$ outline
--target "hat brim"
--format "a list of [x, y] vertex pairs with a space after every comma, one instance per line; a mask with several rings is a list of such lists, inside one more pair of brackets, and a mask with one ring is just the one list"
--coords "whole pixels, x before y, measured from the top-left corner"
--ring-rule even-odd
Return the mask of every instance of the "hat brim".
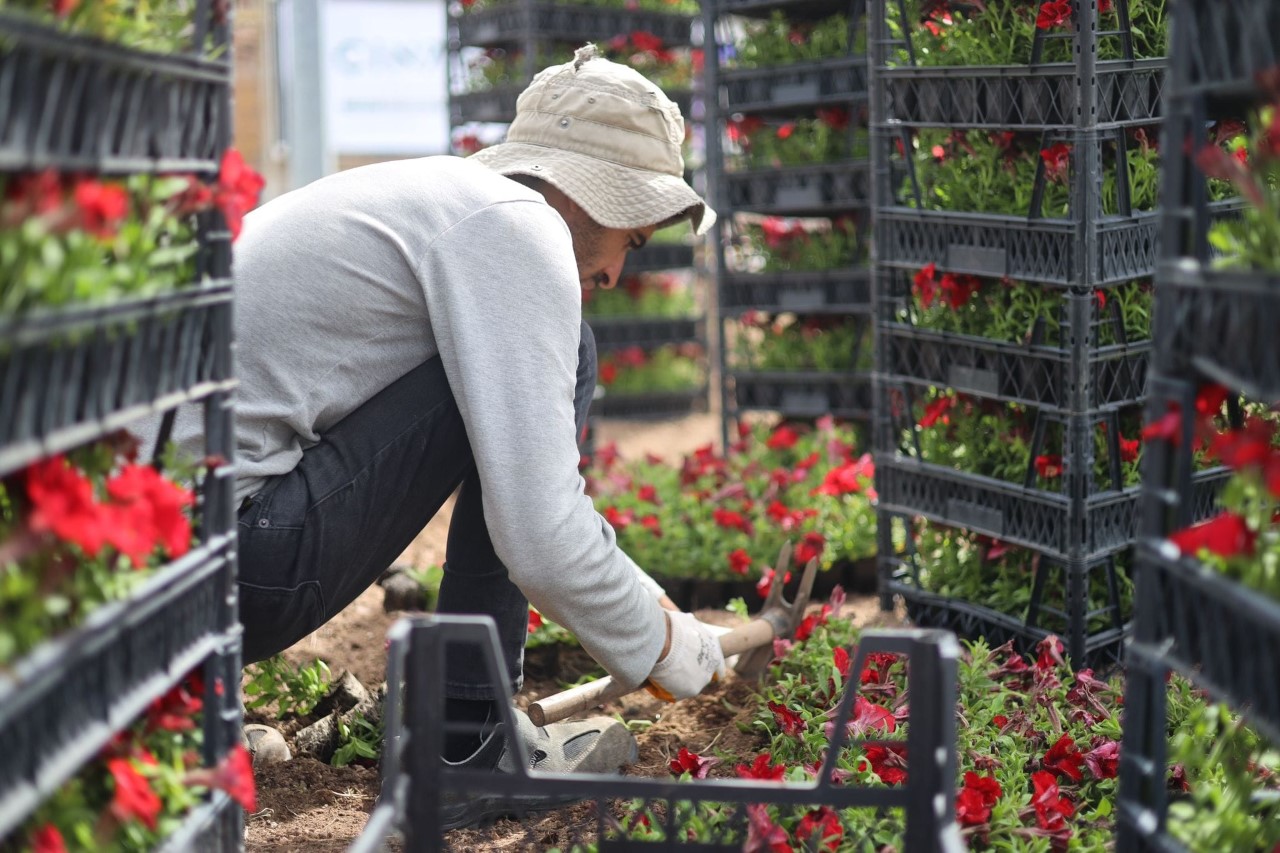
[[696, 192], [680, 177], [621, 165], [567, 150], [525, 143], [505, 142], [474, 153], [471, 158], [504, 175], [527, 175], [545, 180], [565, 194], [594, 221], [605, 227], [623, 229], [647, 227], [667, 220], [693, 209], [691, 220], [695, 235], [704, 235], [716, 221], [716, 214]]

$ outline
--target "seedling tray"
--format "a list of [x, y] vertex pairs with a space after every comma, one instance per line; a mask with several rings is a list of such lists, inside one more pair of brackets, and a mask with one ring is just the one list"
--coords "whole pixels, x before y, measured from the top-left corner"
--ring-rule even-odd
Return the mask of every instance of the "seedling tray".
[[[230, 66], [226, 59], [209, 60], [190, 55], [162, 55], [132, 50], [93, 39], [66, 35], [13, 12], [0, 12], [0, 30], [5, 34], [0, 50], [0, 169], [105, 172], [214, 172], [230, 137]], [[197, 17], [195, 28], [198, 42], [209, 28]], [[208, 14], [210, 3], [199, 6]], [[220, 33], [225, 46], [225, 26]]]
[[49, 453], [60, 452], [126, 425], [137, 417], [233, 388], [229, 356], [232, 286], [224, 281], [152, 298], [128, 301], [101, 307], [76, 307], [53, 311], [41, 311], [0, 320], [0, 474], [11, 472]]
[[235, 534], [226, 532], [160, 570], [127, 599], [95, 609], [78, 628], [47, 641], [0, 674], [0, 754], [5, 755], [5, 773], [0, 775], [0, 837], [9, 831], [99, 751], [116, 732], [136, 720], [150, 702], [178, 683], [191, 669], [228, 644], [238, 634], [234, 562]]

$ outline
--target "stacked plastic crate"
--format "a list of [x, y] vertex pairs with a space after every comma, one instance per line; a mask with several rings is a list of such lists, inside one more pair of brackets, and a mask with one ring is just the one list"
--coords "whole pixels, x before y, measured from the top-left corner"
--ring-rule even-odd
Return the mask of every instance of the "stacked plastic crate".
[[[133, 733], [158, 731], [200, 746], [183, 773], [217, 766], [239, 742], [239, 631], [236, 608], [233, 484], [230, 235], [216, 204], [238, 199], [235, 174], [218, 174], [230, 137], [230, 47], [226, 3], [199, 0], [127, 20], [94, 4], [8, 3], [0, 21], [0, 312], [0, 847], [53, 849], [61, 818], [113, 849], [162, 841], [172, 850], [241, 848], [242, 808], [220, 790], [203, 797], [187, 794], [179, 812], [170, 811], [172, 790], [156, 795]], [[184, 403], [202, 403], [209, 437], [192, 496], [169, 466], [147, 464], [152, 448], [137, 448], [121, 430]], [[105, 762], [114, 768], [115, 806], [81, 774]], [[65, 838], [68, 845], [91, 843], [83, 833]]]
[[[450, 110], [455, 152], [465, 155], [500, 140], [506, 125], [515, 118], [516, 100], [536, 72], [552, 64], [568, 61], [582, 44], [593, 41], [609, 59], [630, 64], [655, 83], [678, 104], [690, 130], [700, 51], [691, 47], [697, 4], [691, 0], [646, 0], [630, 4], [535, 2], [528, 0], [477, 0], [457, 6], [450, 15]], [[600, 364], [598, 396], [592, 411], [595, 416], [664, 417], [705, 407], [707, 395], [706, 325], [702, 279], [695, 269], [694, 244], [687, 223], [656, 234], [646, 247], [631, 254], [615, 290], [584, 290], [584, 315], [596, 335]], [[694, 147], [686, 145], [686, 162]]]
[[709, 107], [708, 162], [717, 166], [714, 180], [723, 237], [716, 242], [719, 310], [720, 387], [725, 443], [730, 441], [730, 426], [748, 412], [774, 412], [783, 418], [804, 419], [828, 415], [867, 422], [870, 412], [871, 331], [867, 261], [869, 256], [867, 86], [863, 3], [840, 0], [716, 0], [707, 9], [707, 26], [718, 46], [714, 63], [708, 54]]
[[[1125, 736], [1122, 752], [1119, 850], [1270, 849], [1280, 841], [1280, 807], [1245, 776], [1235, 802], [1205, 804], [1167, 780], [1167, 674], [1174, 669], [1242, 716], [1248, 726], [1280, 748], [1280, 576], [1276, 572], [1278, 531], [1273, 511], [1280, 492], [1280, 460], [1275, 449], [1275, 401], [1280, 400], [1280, 202], [1274, 178], [1280, 163], [1280, 7], [1270, 0], [1174, 0], [1170, 80], [1167, 86], [1161, 259], [1156, 281], [1156, 333], [1148, 409], [1150, 458], [1143, 472], [1143, 525], [1137, 555], [1138, 604], [1127, 669]], [[1213, 520], [1192, 526], [1201, 513], [1193, 478], [1194, 459], [1207, 451], [1236, 470]], [[1199, 732], [1195, 749], [1232, 773], [1255, 766], [1237, 731], [1229, 753], [1221, 751], [1221, 733]], [[1214, 221], [1209, 210], [1216, 185], [1244, 196], [1247, 205], [1238, 218]], [[1241, 837], [1228, 834], [1251, 824], [1231, 816], [1251, 812], [1257, 834]], [[1175, 820], [1168, 803], [1174, 795], [1183, 800]]]
[[[1163, 76], [1163, 2], [1159, 0], [1084, 0], [1031, 4], [998, 0], [952, 12], [924, 0], [872, 0], [871, 56], [877, 365], [875, 440], [884, 605], [900, 595], [917, 623], [1029, 646], [1047, 634], [1061, 635], [1076, 666], [1119, 656], [1132, 598], [1125, 568], [1135, 532], [1141, 411], [1150, 346], [1150, 280], [1157, 256], [1157, 125]], [[1213, 496], [1212, 482], [1199, 474], [1193, 487], [1203, 512]]]

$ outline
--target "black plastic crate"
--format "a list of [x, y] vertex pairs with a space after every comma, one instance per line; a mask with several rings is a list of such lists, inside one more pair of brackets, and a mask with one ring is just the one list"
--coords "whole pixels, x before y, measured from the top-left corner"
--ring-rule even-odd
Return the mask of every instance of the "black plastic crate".
[[624, 267], [624, 275], [646, 272], [689, 268], [694, 266], [694, 246], [688, 245], [649, 242], [641, 249], [628, 253]]
[[244, 850], [244, 812], [241, 806], [221, 791], [214, 791], [207, 802], [196, 807], [177, 831], [167, 838], [158, 849], [164, 853], [239, 853]]
[[1032, 653], [1037, 643], [1052, 634], [1063, 639], [1074, 668], [1090, 667], [1103, 668], [1123, 661], [1126, 628], [1113, 628], [1089, 634], [1080, 631], [1078, 637], [1029, 625], [1027, 621], [979, 604], [926, 591], [911, 583], [893, 579], [881, 584], [887, 594], [901, 597], [908, 617], [914, 624], [924, 627], [951, 631], [961, 638], [970, 639], [983, 638], [992, 648], [1010, 641], [1023, 654]]
[[975, 213], [929, 211], [897, 206], [877, 207], [875, 236], [879, 264], [915, 271], [933, 262], [940, 271], [1007, 278], [1061, 286], [1106, 286], [1153, 275], [1157, 263], [1159, 215], [1153, 212], [1096, 219], [1095, 250], [1087, 253], [1081, 242], [1079, 225], [1073, 221]]
[[[1027, 342], [1018, 343], [916, 326], [901, 312], [908, 303], [911, 284], [906, 274], [896, 270], [880, 276], [880, 287], [885, 290], [877, 310], [881, 362], [877, 372], [895, 386], [944, 387], [985, 398], [1019, 403], [1049, 412], [1086, 413], [1103, 408], [1137, 404], [1144, 399], [1151, 340], [1127, 341], [1120, 303], [1113, 298], [1101, 309], [1093, 292], [1062, 294], [1054, 329], [1043, 317], [1027, 327]], [[1097, 344], [1102, 331], [1109, 331], [1119, 343]]]
[[98, 307], [75, 307], [54, 311], [43, 311], [0, 320], [0, 473], [11, 472], [46, 454], [63, 451], [125, 425], [136, 417], [232, 388], [230, 353], [232, 286], [224, 280], [158, 297]]
[[706, 386], [681, 391], [630, 393], [607, 392], [592, 403], [591, 412], [592, 417], [610, 417], [640, 419], [657, 419], [677, 417], [694, 412], [705, 411], [708, 404], [708, 390]]
[[869, 374], [853, 372], [784, 371], [731, 371], [728, 376], [732, 383], [731, 407], [739, 411], [772, 411], [793, 417], [817, 417], [828, 414], [849, 419], [868, 420], [871, 413], [871, 386]]
[[[882, 510], [898, 514], [919, 515], [936, 522], [977, 532], [1009, 543], [1034, 549], [1063, 561], [1089, 561], [1131, 547], [1137, 533], [1139, 486], [1082, 496], [1077, 505], [1068, 494], [1043, 490], [921, 461], [895, 453], [876, 452], [876, 486]], [[1198, 475], [1193, 479], [1195, 518], [1206, 518], [1211, 512], [1226, 474], [1218, 468]]]
[[[191, 55], [152, 55], [87, 38], [65, 35], [14, 13], [0, 12], [0, 170], [54, 169], [117, 173], [145, 171], [213, 172], [230, 137], [230, 66], [225, 57], [210, 61]], [[205, 33], [213, 32], [225, 53], [226, 26], [210, 28], [212, 3], [200, 3], [194, 27], [199, 42]]]
[[[497, 635], [489, 618], [423, 616], [400, 620], [391, 630], [387, 709], [387, 746], [382, 759], [382, 801], [353, 850], [376, 850], [395, 828], [403, 832], [405, 849], [431, 851], [457, 848], [438, 830], [445, 791], [485, 795], [535, 791], [541, 795], [566, 795], [594, 802], [596, 816], [561, 847], [613, 851], [654, 849], [704, 851], [741, 851], [747, 836], [746, 804], [764, 804], [905, 810], [904, 849], [926, 853], [964, 849], [954, 818], [956, 668], [960, 648], [951, 634], [935, 631], [866, 631], [851, 654], [853, 671], [860, 671], [871, 653], [890, 653], [909, 657], [911, 709], [904, 745], [912, 768], [903, 785], [864, 787], [830, 782], [763, 784], [734, 780], [706, 779], [685, 783], [631, 776], [584, 775], [567, 777], [521, 770], [513, 775], [453, 769], [439, 759], [447, 727], [437, 684], [447, 646], [480, 647], [493, 684], [506, 684], [499, 676]], [[687, 841], [676, 804], [722, 803], [731, 812], [714, 841]], [[626, 829], [611, 816], [615, 807], [625, 809], [627, 800], [640, 800], [662, 815], [667, 841], [628, 839]], [[837, 734], [826, 759], [833, 764], [844, 742], [858, 687], [855, 679], [842, 697], [831, 729]], [[523, 839], [514, 839], [514, 850], [545, 850], [546, 836], [532, 828]], [[513, 728], [509, 700], [500, 704], [507, 728]], [[869, 744], [887, 743], [870, 738], [854, 742]]]
[[[954, 67], [883, 67], [877, 71], [885, 101], [883, 119], [918, 127], [997, 128], [1003, 130], [1049, 130], [1073, 128], [1080, 122], [1081, 99], [1078, 73], [1073, 65], [1056, 64], [1035, 66]], [[1132, 62], [1098, 62], [1095, 127], [1150, 125], [1159, 121], [1164, 80], [1164, 60], [1139, 60]]]
[[703, 341], [700, 332], [703, 321], [701, 317], [676, 318], [656, 317], [587, 317], [586, 321], [594, 333], [597, 347], [601, 351], [613, 350], [631, 346], [654, 347], [661, 345]]
[[1161, 655], [1170, 667], [1177, 670], [1244, 713], [1250, 725], [1280, 744], [1280, 613], [1280, 602], [1247, 588], [1190, 557], [1182, 557], [1168, 540], [1143, 540], [1138, 548], [1138, 588], [1141, 595], [1140, 636], [1160, 642]]
[[761, 114], [794, 113], [799, 108], [814, 108], [830, 105], [846, 105], [866, 101], [868, 89], [866, 56], [846, 56], [784, 66], [749, 69], [721, 69], [720, 79], [726, 111]]
[[595, 41], [644, 30], [658, 37], [666, 46], [683, 46], [691, 43], [693, 17], [645, 11], [633, 11], [617, 8], [563, 5], [544, 3], [518, 2], [513, 4], [460, 15], [452, 19], [457, 29], [457, 44], [483, 47], [517, 44], [527, 39], [537, 39], [576, 42]]
[[867, 314], [871, 308], [870, 273], [865, 267], [816, 271], [751, 273], [723, 272], [720, 283], [720, 299], [722, 311], [729, 313], [753, 310], [815, 314]]
[[[150, 577], [129, 599], [104, 605], [89, 614], [82, 625], [39, 646], [0, 675], [0, 751], [5, 757], [5, 773], [0, 776], [0, 837], [18, 825], [24, 817], [98, 752], [116, 731], [131, 723], [151, 702], [181, 680], [192, 668], [235, 643], [238, 635], [235, 578], [235, 533], [220, 534]], [[227, 745], [226, 728], [239, 725], [238, 701], [226, 717], [210, 723], [205, 732], [225, 732], [209, 740]], [[224, 684], [224, 695], [234, 696], [235, 680]]]
[[852, 14], [860, 14], [861, 4], [854, 4], [835, 2], [831, 0], [712, 0], [704, 6], [714, 15], [738, 15], [746, 17], [768, 17], [775, 11], [782, 11], [789, 19], [809, 20], [827, 17], [841, 11], [848, 11]]
[[729, 208], [739, 211], [749, 211], [788, 216], [821, 216], [868, 207], [870, 198], [870, 168], [868, 160], [852, 160], [835, 163], [751, 170], [724, 174], [722, 178]]
[[1256, 92], [1255, 73], [1280, 66], [1280, 7], [1271, 0], [1177, 0], [1170, 5], [1174, 8], [1172, 28], [1178, 47], [1171, 52], [1176, 61], [1173, 65], [1177, 93], [1199, 93], [1228, 97], [1252, 97]]
[[1280, 316], [1280, 273], [1244, 271], [1213, 271], [1188, 262], [1167, 264], [1161, 271], [1156, 306], [1157, 349], [1160, 369], [1163, 375], [1183, 375], [1193, 371], [1258, 400], [1280, 400], [1280, 337], [1277, 333], [1277, 320]]

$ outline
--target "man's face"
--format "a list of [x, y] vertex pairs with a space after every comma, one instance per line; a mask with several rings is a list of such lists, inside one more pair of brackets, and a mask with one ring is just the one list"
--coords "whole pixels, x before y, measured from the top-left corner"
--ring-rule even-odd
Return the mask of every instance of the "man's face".
[[606, 228], [593, 221], [575, 204], [565, 217], [571, 233], [580, 280], [584, 287], [612, 287], [618, 283], [627, 252], [644, 246], [657, 228], [655, 224], [641, 228], [623, 229]]

